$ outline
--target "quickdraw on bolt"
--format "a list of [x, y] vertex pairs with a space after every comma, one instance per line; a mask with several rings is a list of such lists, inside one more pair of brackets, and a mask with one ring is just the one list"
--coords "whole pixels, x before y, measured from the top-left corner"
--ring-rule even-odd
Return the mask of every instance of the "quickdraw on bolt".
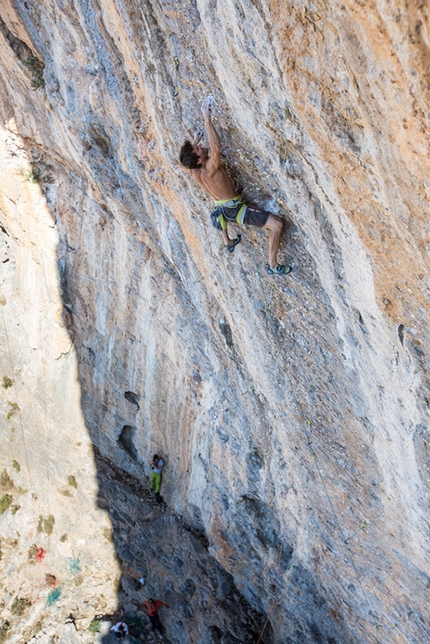
[[367, 527], [367, 523], [365, 522], [363, 522], [360, 526], [351, 536], [344, 540], [345, 544], [349, 544], [352, 539], [362, 530]]
[[177, 96], [179, 92], [178, 81], [178, 77], [179, 59], [176, 57], [174, 57], [174, 84], [173, 97]]

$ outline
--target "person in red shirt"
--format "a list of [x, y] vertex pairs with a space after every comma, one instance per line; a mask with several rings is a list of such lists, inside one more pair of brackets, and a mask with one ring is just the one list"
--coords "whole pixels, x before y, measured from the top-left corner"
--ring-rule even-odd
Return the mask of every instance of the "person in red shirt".
[[160, 600], [155, 600], [151, 598], [144, 602], [144, 606], [146, 606], [148, 615], [150, 619], [152, 626], [153, 630], [157, 629], [160, 633], [162, 631], [161, 624], [158, 615], [159, 608], [163, 606], [170, 608], [170, 606]]

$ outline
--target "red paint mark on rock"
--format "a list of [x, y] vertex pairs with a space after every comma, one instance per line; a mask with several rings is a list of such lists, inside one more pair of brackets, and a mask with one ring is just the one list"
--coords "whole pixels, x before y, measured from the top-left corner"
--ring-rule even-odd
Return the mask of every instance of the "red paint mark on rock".
[[36, 550], [34, 557], [35, 561], [40, 562], [41, 562], [44, 560], [46, 553], [45, 549], [41, 547]]

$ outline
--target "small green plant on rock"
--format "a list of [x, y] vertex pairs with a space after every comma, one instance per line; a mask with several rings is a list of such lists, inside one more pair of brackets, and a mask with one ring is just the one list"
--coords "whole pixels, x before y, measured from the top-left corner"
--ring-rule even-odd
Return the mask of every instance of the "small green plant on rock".
[[40, 175], [36, 172], [31, 171], [33, 170], [27, 170], [26, 168], [22, 167], [17, 170], [17, 173], [28, 181], [32, 183], [38, 183], [40, 180]]
[[112, 529], [105, 527], [103, 530], [103, 534], [105, 538], [108, 542], [113, 543], [114, 541], [114, 535]]
[[93, 620], [89, 626], [89, 630], [90, 632], [95, 634], [100, 632], [100, 621], [95, 619], [96, 620]]
[[18, 461], [14, 460], [13, 459], [12, 464], [13, 467], [18, 473], [21, 469], [21, 467]]
[[8, 491], [14, 488], [14, 483], [12, 479], [6, 470], [4, 468], [0, 474], [0, 490], [3, 491]]
[[4, 494], [4, 495], [0, 497], [0, 514], [2, 514], [6, 512], [12, 503], [13, 501], [13, 497], [9, 494]]
[[31, 84], [32, 89], [36, 90], [45, 86], [45, 83], [43, 75], [45, 65], [33, 54], [31, 54], [24, 58], [21, 59], [22, 64], [30, 71], [32, 75]]
[[38, 183], [40, 180], [38, 173], [30, 171], [31, 172], [28, 172], [26, 177], [29, 182], [34, 183]]
[[8, 413], [7, 414], [6, 418], [9, 420], [16, 412], [20, 410], [18, 403], [9, 401], [8, 402], [10, 409]]
[[69, 486], [71, 486], [77, 489], [78, 485], [74, 476], [73, 475], [69, 475], [68, 478], [68, 482]]
[[10, 628], [10, 623], [7, 621], [5, 621], [1, 624], [0, 629], [0, 644], [1, 644], [6, 641], [8, 631]]
[[2, 387], [5, 389], [11, 388], [13, 384], [13, 380], [6, 375], [2, 377]]
[[42, 630], [44, 625], [42, 620], [39, 620], [39, 621], [35, 623], [32, 630], [33, 634], [29, 640], [27, 641], [31, 641], [32, 638], [38, 635], [39, 635]]
[[46, 519], [41, 515], [39, 515], [39, 518], [37, 530], [39, 533], [44, 532], [48, 535], [52, 535], [53, 529], [55, 523], [55, 519], [53, 515], [49, 515]]
[[52, 534], [54, 525], [55, 523], [55, 519], [53, 515], [49, 515], [47, 519], [45, 520], [44, 525], [45, 532], [49, 535]]
[[25, 611], [31, 604], [28, 600], [24, 598], [20, 598], [16, 597], [12, 605], [11, 610], [12, 613], [18, 616], [22, 616]]

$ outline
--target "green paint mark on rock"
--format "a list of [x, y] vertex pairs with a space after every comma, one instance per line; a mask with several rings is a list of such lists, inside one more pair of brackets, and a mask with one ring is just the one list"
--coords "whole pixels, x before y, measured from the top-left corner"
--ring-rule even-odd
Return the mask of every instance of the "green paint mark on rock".
[[76, 575], [80, 573], [81, 571], [80, 562], [79, 558], [72, 558], [68, 559], [68, 564], [69, 570], [72, 575]]
[[47, 606], [51, 606], [59, 600], [61, 596], [61, 589], [59, 588], [54, 589], [49, 595], [47, 599]]

